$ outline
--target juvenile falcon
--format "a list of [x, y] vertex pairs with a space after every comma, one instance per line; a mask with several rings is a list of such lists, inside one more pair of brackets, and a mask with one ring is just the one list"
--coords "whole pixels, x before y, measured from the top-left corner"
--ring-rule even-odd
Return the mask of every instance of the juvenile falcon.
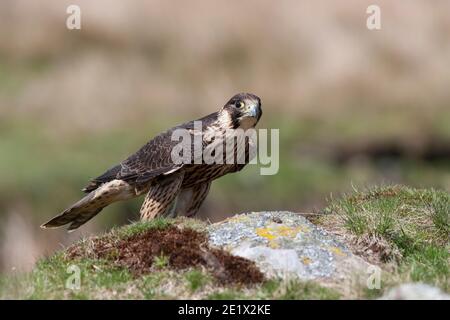
[[[76, 229], [98, 214], [103, 208], [114, 202], [130, 199], [146, 194], [145, 199], [140, 211], [141, 219], [149, 220], [162, 215], [179, 215], [194, 216], [207, 196], [212, 181], [226, 174], [239, 171], [251, 160], [248, 145], [245, 149], [245, 158], [243, 162], [230, 163], [226, 161], [222, 163], [208, 163], [204, 161], [196, 162], [194, 152], [188, 156], [191, 161], [183, 162], [173, 161], [172, 151], [180, 142], [173, 138], [174, 130], [183, 129], [193, 137], [199, 135], [202, 150], [206, 149], [218, 141], [217, 137], [223, 135], [230, 129], [246, 129], [254, 128], [262, 115], [261, 102], [260, 98], [253, 94], [247, 93], [239, 93], [234, 96], [218, 111], [197, 120], [188, 122], [172, 128], [160, 134], [151, 140], [135, 153], [119, 164], [111, 168], [103, 174], [89, 182], [83, 190], [87, 195], [57, 216], [40, 227], [47, 228], [54, 228], [69, 224], [68, 230]], [[199, 133], [195, 124], [201, 122], [201, 129]], [[237, 159], [235, 147], [233, 153]], [[249, 139], [244, 140], [249, 145]]]

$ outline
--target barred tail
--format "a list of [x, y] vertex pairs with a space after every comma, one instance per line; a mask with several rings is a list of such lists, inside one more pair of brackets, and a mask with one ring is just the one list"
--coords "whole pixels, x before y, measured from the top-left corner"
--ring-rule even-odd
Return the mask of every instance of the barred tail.
[[91, 192], [79, 201], [67, 209], [57, 216], [53, 218], [49, 221], [40, 226], [43, 228], [56, 228], [70, 223], [68, 230], [72, 231], [76, 229], [88, 221], [100, 212], [108, 203], [106, 203], [97, 197], [95, 197], [95, 192]]

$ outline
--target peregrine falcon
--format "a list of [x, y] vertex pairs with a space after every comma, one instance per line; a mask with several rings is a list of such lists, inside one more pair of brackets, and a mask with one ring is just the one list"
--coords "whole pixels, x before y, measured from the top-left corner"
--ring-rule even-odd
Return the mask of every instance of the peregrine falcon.
[[[186, 130], [193, 137], [200, 134], [200, 143], [203, 150], [218, 142], [213, 138], [225, 134], [231, 129], [240, 129], [247, 130], [255, 127], [262, 115], [261, 102], [260, 98], [253, 94], [247, 93], [239, 93], [234, 96], [218, 111], [197, 120], [188, 122], [172, 128], [156, 136], [135, 153], [103, 174], [89, 182], [83, 190], [87, 195], [55, 217], [41, 226], [43, 228], [54, 228], [69, 224], [68, 231], [75, 230], [95, 216], [105, 207], [114, 202], [130, 199], [146, 194], [145, 199], [140, 211], [141, 220], [149, 220], [159, 216], [176, 215], [194, 216], [197, 212], [208, 194], [212, 181], [226, 174], [239, 171], [252, 159], [245, 147], [245, 161], [238, 163], [214, 163], [196, 162], [193, 154], [189, 155], [192, 161], [180, 163], [173, 161], [172, 151], [179, 142], [172, 137], [175, 130], [179, 129]], [[201, 122], [201, 133], [197, 132], [195, 124]], [[237, 150], [232, 150], [235, 155]], [[250, 140], [246, 139], [247, 145]], [[185, 201], [176, 201], [180, 199]]]

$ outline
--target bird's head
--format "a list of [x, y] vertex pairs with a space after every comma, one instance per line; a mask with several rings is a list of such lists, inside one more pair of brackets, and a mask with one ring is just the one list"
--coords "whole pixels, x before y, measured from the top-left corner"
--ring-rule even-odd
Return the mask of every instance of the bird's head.
[[261, 117], [262, 116], [261, 99], [257, 96], [253, 94], [249, 93], [240, 93], [233, 96], [224, 106], [221, 110], [221, 112], [226, 112], [230, 117], [233, 123], [233, 128], [240, 128], [247, 129], [255, 126]]

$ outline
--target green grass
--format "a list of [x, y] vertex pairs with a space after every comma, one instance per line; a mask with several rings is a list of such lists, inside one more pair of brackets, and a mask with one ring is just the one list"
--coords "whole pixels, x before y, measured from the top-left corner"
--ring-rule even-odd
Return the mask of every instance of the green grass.
[[343, 296], [333, 289], [327, 288], [312, 282], [306, 282], [295, 280], [279, 280], [268, 280], [258, 288], [258, 290], [245, 291], [233, 289], [227, 289], [208, 295], [207, 299], [218, 300], [228, 300], [251, 299], [266, 299], [289, 300], [335, 300], [339, 299]]
[[[325, 210], [326, 214], [320, 216], [316, 222], [327, 228], [331, 226], [341, 234], [348, 235], [362, 246], [370, 239], [370, 245], [375, 255], [379, 255], [381, 267], [385, 269], [383, 273], [381, 290], [367, 290], [367, 288], [356, 288], [360, 293], [355, 295], [365, 298], [377, 298], [388, 288], [397, 284], [411, 281], [429, 283], [449, 292], [449, 248], [449, 196], [447, 192], [431, 189], [415, 189], [403, 186], [384, 186], [361, 191], [356, 191], [341, 198], [332, 200]], [[175, 271], [168, 268], [167, 256], [155, 257], [154, 270], [149, 274], [138, 276], [133, 275], [126, 269], [112, 266], [108, 261], [100, 259], [89, 253], [92, 247], [92, 238], [80, 240], [78, 247], [85, 253], [80, 256], [85, 258], [68, 259], [65, 249], [50, 257], [41, 259], [31, 273], [0, 277], [0, 298], [51, 299], [173, 299], [180, 298], [227, 299], [336, 299], [345, 298], [346, 294], [322, 286], [316, 283], [275, 279], [268, 280], [262, 284], [251, 287], [231, 286], [218, 286], [204, 269], [193, 269], [182, 271]], [[200, 230], [204, 230], [205, 223], [186, 218], [170, 219], [159, 218], [149, 222], [136, 222], [120, 228], [115, 228], [99, 237], [114, 244], [126, 237], [131, 237], [150, 229], [163, 229], [173, 225]], [[74, 273], [74, 268], [80, 272], [80, 289], [72, 289], [67, 286]]]
[[[113, 298], [113, 292], [120, 294], [126, 290], [125, 284], [132, 280], [132, 275], [125, 269], [112, 268], [104, 261], [86, 259], [74, 262], [67, 261], [62, 253], [59, 253], [50, 258], [39, 261], [34, 269], [31, 273], [24, 275], [19, 275], [12, 277], [3, 277], [0, 283], [0, 297], [3, 299], [81, 299], [104, 298]], [[74, 284], [71, 277], [79, 272], [73, 270], [79, 270], [80, 280], [79, 290]]]
[[416, 189], [403, 186], [383, 186], [361, 191], [357, 191], [340, 199], [333, 200], [325, 210], [328, 214], [319, 219], [319, 223], [328, 226], [332, 225], [334, 229], [340, 229], [340, 233], [348, 233], [353, 235], [353, 240], [376, 239], [381, 261], [385, 263], [393, 262], [398, 265], [397, 277], [414, 281], [419, 281], [439, 286], [446, 291], [450, 291], [449, 282], [450, 270], [449, 266], [450, 256], [449, 252], [450, 246], [449, 240], [450, 230], [449, 218], [450, 214], [450, 196], [447, 192], [433, 189]]
[[154, 258], [154, 264], [155, 268], [159, 269], [163, 269], [168, 266], [169, 262], [169, 260], [167, 256], [161, 254], [161, 255]]
[[[0, 298], [43, 299], [104, 299], [153, 297], [159, 284], [165, 273], [167, 262], [167, 257], [159, 257], [155, 263], [158, 270], [150, 275], [136, 279], [126, 268], [113, 267], [110, 262], [102, 259], [82, 258], [68, 259], [65, 249], [48, 258], [41, 259], [31, 273], [12, 276], [1, 276], [0, 281]], [[161, 218], [148, 222], [137, 222], [121, 228], [117, 228], [99, 237], [113, 243], [125, 238], [138, 234], [150, 229], [162, 229], [171, 225], [174, 221]], [[78, 244], [83, 252], [89, 252], [92, 239], [83, 239]], [[79, 289], [72, 286], [75, 274], [80, 274]]]
[[291, 281], [284, 284], [279, 287], [282, 293], [278, 298], [284, 300], [305, 300], [309, 299], [316, 300], [335, 300], [340, 298], [340, 294], [334, 290], [327, 288], [321, 286], [316, 283], [308, 282]]
[[161, 230], [166, 228], [172, 225], [173, 221], [162, 217], [158, 217], [150, 221], [138, 222], [133, 223], [117, 229], [119, 233], [119, 237], [123, 238], [124, 237], [129, 237], [140, 234], [150, 229], [156, 229]]
[[[32, 272], [0, 277], [0, 299], [178, 299], [183, 298], [190, 299], [194, 298], [209, 299], [335, 299], [341, 297], [331, 289], [324, 288], [317, 284], [277, 280], [268, 280], [262, 284], [249, 287], [237, 285], [222, 286], [215, 283], [207, 270], [199, 269], [192, 269], [181, 271], [168, 268], [167, 257], [163, 256], [155, 258], [155, 267], [151, 273], [139, 276], [132, 275], [126, 268], [113, 267], [109, 261], [95, 258], [88, 254], [92, 245], [91, 238], [80, 240], [78, 245], [85, 254], [82, 258], [69, 259], [64, 249], [50, 257], [42, 259], [38, 262]], [[125, 227], [115, 229], [98, 237], [114, 243], [125, 237], [129, 237], [153, 228], [162, 229], [175, 224], [184, 227], [191, 224], [200, 229], [200, 223], [190, 223], [184, 218], [174, 220], [161, 218], [148, 222], [137, 222]], [[75, 274], [79, 274], [79, 288], [76, 287]]]
[[214, 292], [214, 293], [209, 294], [206, 298], [206, 299], [211, 300], [242, 300], [249, 299], [249, 296], [242, 292], [236, 289], [225, 289], [223, 290]]
[[185, 276], [186, 279], [189, 287], [192, 292], [195, 292], [204, 287], [207, 283], [211, 281], [210, 277], [206, 274], [200, 270], [191, 270], [186, 273]]

